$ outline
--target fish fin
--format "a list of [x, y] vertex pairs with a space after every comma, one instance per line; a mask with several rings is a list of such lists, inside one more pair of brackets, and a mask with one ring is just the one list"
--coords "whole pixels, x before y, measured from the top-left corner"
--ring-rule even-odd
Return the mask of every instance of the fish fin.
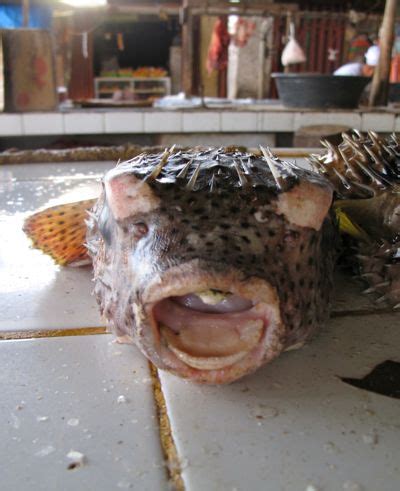
[[340, 207], [340, 203], [336, 202], [334, 207], [337, 219], [339, 224], [339, 228], [340, 232], [349, 235], [354, 238], [358, 240], [368, 241], [371, 239], [368, 235], [359, 225], [352, 221], [348, 214]]
[[52, 257], [57, 264], [62, 265], [71, 265], [78, 262], [83, 264], [84, 260], [88, 259], [87, 251], [84, 244], [86, 239], [86, 225], [87, 213], [93, 206], [96, 201], [95, 199], [82, 201], [55, 206], [36, 213], [26, 219], [23, 227], [24, 231], [32, 241], [34, 247], [41, 250]]

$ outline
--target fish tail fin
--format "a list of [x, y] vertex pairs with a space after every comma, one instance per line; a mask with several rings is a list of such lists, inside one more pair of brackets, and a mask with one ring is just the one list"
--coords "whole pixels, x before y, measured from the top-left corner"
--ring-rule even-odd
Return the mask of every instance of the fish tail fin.
[[71, 265], [81, 263], [83, 264], [89, 261], [85, 245], [86, 231], [85, 219], [87, 218], [87, 211], [91, 209], [96, 201], [95, 199], [82, 201], [55, 206], [36, 213], [27, 218], [24, 223], [23, 230], [32, 241], [33, 247], [41, 250], [52, 257], [57, 264], [62, 265]]

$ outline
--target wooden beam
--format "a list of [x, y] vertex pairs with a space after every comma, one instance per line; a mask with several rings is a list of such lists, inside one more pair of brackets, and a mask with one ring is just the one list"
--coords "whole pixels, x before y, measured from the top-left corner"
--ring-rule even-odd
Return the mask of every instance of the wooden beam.
[[29, 16], [30, 0], [22, 0], [22, 16], [23, 18], [22, 27], [27, 28], [29, 25]]
[[294, 7], [290, 4], [284, 7], [280, 5], [267, 3], [262, 5], [254, 5], [249, 6], [238, 4], [223, 4], [193, 7], [191, 9], [193, 15], [212, 15], [216, 16], [223, 15], [258, 16], [267, 16], [283, 14], [289, 12], [294, 12], [298, 10], [297, 6]]
[[373, 77], [369, 101], [369, 106], [385, 105], [387, 104], [388, 96], [389, 80], [391, 60], [392, 51], [394, 40], [394, 29], [397, 0], [386, 0], [385, 9], [382, 24], [380, 31], [380, 53], [378, 65], [375, 70]]

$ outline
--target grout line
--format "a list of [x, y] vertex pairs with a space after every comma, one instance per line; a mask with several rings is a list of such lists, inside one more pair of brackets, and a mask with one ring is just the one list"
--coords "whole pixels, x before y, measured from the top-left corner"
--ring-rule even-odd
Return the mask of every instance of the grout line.
[[74, 328], [45, 330], [31, 331], [33, 330], [21, 331], [10, 331], [0, 332], [0, 340], [16, 340], [29, 339], [44, 338], [59, 337], [74, 336], [85, 335], [108, 334], [108, 330], [104, 327], [89, 327], [85, 328]]
[[185, 487], [182, 475], [181, 463], [173, 437], [171, 425], [161, 384], [159, 377], [157, 368], [149, 360], [149, 366], [152, 380], [153, 390], [159, 424], [159, 429], [161, 446], [167, 463], [166, 470], [167, 468], [168, 477], [173, 491], [185, 491]]

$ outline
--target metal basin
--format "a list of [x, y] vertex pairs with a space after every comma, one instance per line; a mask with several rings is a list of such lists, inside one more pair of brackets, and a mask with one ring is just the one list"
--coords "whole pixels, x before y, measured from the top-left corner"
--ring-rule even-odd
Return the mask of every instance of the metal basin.
[[389, 86], [389, 91], [388, 96], [389, 102], [400, 102], [400, 83], [390, 83]]
[[357, 76], [343, 76], [325, 75], [310, 73], [303, 74], [293, 73], [289, 74], [283, 73], [273, 73], [272, 76], [275, 80], [280, 98], [283, 104], [288, 107], [305, 108], [343, 108], [350, 109], [357, 108], [362, 92], [371, 79], [369, 77]]

